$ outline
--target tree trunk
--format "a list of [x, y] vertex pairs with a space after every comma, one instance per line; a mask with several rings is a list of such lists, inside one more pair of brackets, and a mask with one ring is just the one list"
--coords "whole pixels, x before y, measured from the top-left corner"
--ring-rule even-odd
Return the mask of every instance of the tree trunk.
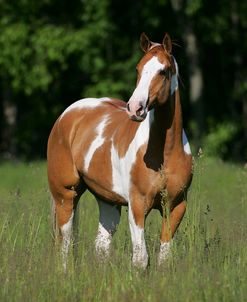
[[230, 31], [232, 40], [235, 46], [233, 50], [233, 67], [234, 65], [233, 74], [233, 99], [231, 103], [230, 101], [232, 119], [239, 122], [239, 113], [237, 109], [236, 102], [241, 103], [241, 107], [242, 111], [240, 114], [242, 115], [243, 139], [237, 144], [236, 143], [233, 151], [233, 155], [237, 158], [247, 160], [246, 155], [247, 150], [246, 146], [247, 138], [247, 98], [246, 93], [242, 92], [242, 86], [244, 85], [245, 73], [245, 68], [244, 59], [241, 51], [242, 43], [242, 39], [238, 38], [241, 34], [239, 12], [238, 1], [234, 0], [231, 0], [230, 4], [231, 10], [230, 19], [231, 17], [231, 26]]
[[2, 112], [3, 120], [1, 124], [2, 125], [1, 132], [1, 148], [0, 146], [1, 152], [2, 152], [4, 157], [8, 158], [12, 158], [16, 156], [16, 146], [15, 133], [17, 122], [17, 108], [16, 104], [12, 103], [11, 100], [11, 94], [10, 89], [9, 89], [5, 87], [3, 89], [2, 98], [3, 96], [2, 105]]
[[199, 54], [197, 38], [193, 30], [193, 25], [190, 19], [184, 14], [185, 8], [182, 0], [171, 0], [171, 4], [174, 11], [177, 17], [177, 20], [181, 29], [184, 32], [183, 37], [185, 44], [186, 49], [185, 49], [187, 57], [189, 64], [189, 88], [190, 102], [192, 107], [193, 113], [193, 117], [195, 120], [197, 126], [194, 133], [194, 138], [197, 145], [196, 148], [200, 147], [200, 144], [203, 133], [204, 125], [204, 116], [203, 103], [202, 99], [204, 83], [203, 82], [203, 74], [200, 66], [199, 59]]

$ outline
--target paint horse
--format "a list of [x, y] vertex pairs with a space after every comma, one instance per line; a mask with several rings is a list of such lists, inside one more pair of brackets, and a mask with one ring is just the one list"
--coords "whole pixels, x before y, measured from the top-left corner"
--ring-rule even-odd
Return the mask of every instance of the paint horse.
[[128, 206], [128, 217], [133, 249], [132, 260], [135, 267], [147, 268], [148, 258], [144, 235], [145, 219], [152, 209], [158, 209], [162, 217], [160, 241], [160, 248], [158, 259], [159, 264], [163, 263], [169, 254], [172, 238], [184, 215], [186, 208], [186, 194], [192, 180], [192, 158], [189, 144], [182, 125], [182, 118], [178, 82], [178, 66], [175, 59], [172, 55], [172, 43], [170, 37], [166, 33], [161, 44], [151, 42], [143, 32], [140, 38], [140, 45], [145, 54], [137, 65], [137, 85], [127, 104], [121, 100], [110, 98], [88, 98], [77, 101], [67, 108], [57, 120], [51, 132], [48, 143], [48, 175], [50, 190], [54, 200], [54, 209], [55, 223], [61, 243], [61, 249], [65, 266], [72, 234], [73, 222], [78, 201], [83, 192], [88, 189], [96, 197], [99, 208], [99, 222], [97, 236], [95, 242], [97, 255], [109, 256], [111, 241], [120, 219], [122, 206]]

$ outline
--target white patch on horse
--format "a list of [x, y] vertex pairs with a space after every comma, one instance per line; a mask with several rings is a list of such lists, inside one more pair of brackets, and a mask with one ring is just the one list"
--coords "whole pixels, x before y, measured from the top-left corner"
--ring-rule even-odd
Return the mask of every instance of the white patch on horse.
[[93, 142], [91, 144], [85, 156], [84, 161], [84, 167], [85, 171], [88, 171], [89, 166], [95, 152], [101, 145], [103, 145], [105, 139], [104, 139], [103, 135], [105, 127], [108, 121], [109, 117], [108, 115], [104, 115], [102, 120], [98, 125], [95, 130], [97, 135]]
[[160, 248], [159, 254], [158, 257], [158, 265], [161, 265], [166, 261], [170, 254], [171, 248], [171, 242], [163, 242], [165, 243], [161, 243]]
[[176, 73], [173, 75], [172, 76], [171, 81], [170, 92], [172, 96], [174, 93], [178, 88], [178, 65], [174, 57], [173, 58], [176, 70]]
[[71, 239], [73, 222], [74, 213], [74, 211], [66, 224], [65, 224], [60, 228], [62, 236], [62, 254], [63, 266], [66, 271], [67, 263], [67, 259], [69, 248], [70, 243]]
[[144, 229], [137, 226], [132, 213], [130, 196], [131, 176], [131, 170], [136, 158], [137, 153], [140, 147], [148, 142], [151, 125], [154, 119], [154, 112], [152, 109], [147, 115], [146, 119], [140, 124], [134, 137], [130, 144], [128, 149], [124, 157], [122, 158], [119, 157], [118, 153], [113, 144], [111, 150], [112, 176], [112, 181], [113, 185], [112, 190], [116, 193], [123, 197], [129, 204], [129, 223], [131, 234], [133, 250], [133, 258], [132, 260], [134, 265], [139, 267], [146, 268], [148, 261], [148, 254], [147, 254], [144, 236]]
[[146, 248], [145, 240], [144, 235], [144, 229], [139, 227], [136, 223], [132, 212], [131, 204], [129, 204], [129, 212], [128, 210], [129, 216], [129, 225], [131, 233], [132, 244], [133, 250], [132, 260], [133, 264], [137, 267], [144, 268], [146, 268], [148, 263], [148, 256]]
[[132, 95], [129, 100], [129, 104], [130, 103], [134, 101], [141, 102], [145, 102], [148, 100], [149, 92], [149, 88], [152, 80], [155, 75], [160, 71], [166, 68], [165, 67], [161, 62], [160, 64], [160, 62], [156, 56], [153, 56], [143, 67], [143, 68], [139, 82]]
[[103, 259], [108, 257], [109, 255], [110, 250], [110, 246], [112, 239], [112, 237], [115, 232], [120, 220], [120, 211], [117, 207], [117, 206], [109, 204], [98, 199], [97, 199], [99, 207], [99, 211], [100, 215], [99, 220], [98, 231], [97, 236], [95, 242], [96, 253], [97, 253], [99, 257], [103, 258]]
[[106, 97], [105, 97], [103, 98], [85, 98], [77, 101], [72, 104], [66, 109], [65, 110], [60, 117], [60, 119], [62, 119], [64, 115], [72, 110], [86, 108], [94, 108], [99, 106], [102, 105], [103, 102], [108, 101], [111, 99]]
[[131, 175], [130, 175], [132, 167], [136, 159], [136, 155], [140, 147], [148, 141], [151, 124], [153, 120], [153, 115], [154, 113], [152, 109], [147, 115], [146, 119], [140, 124], [138, 129], [130, 144], [128, 149], [124, 157], [120, 158], [118, 153], [113, 143], [112, 142], [111, 152], [112, 174], [112, 191], [116, 193], [124, 198], [126, 202], [129, 202], [130, 198], [129, 194], [130, 188]]
[[183, 142], [184, 150], [186, 154], [191, 155], [191, 150], [190, 145], [189, 143], [185, 132], [183, 128], [183, 131], [182, 138]]

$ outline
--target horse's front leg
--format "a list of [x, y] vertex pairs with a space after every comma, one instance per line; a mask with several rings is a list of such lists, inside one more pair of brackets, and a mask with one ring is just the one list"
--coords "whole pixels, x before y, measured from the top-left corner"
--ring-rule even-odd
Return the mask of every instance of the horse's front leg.
[[185, 213], [186, 209], [186, 201], [184, 200], [175, 207], [173, 209], [170, 214], [165, 215], [163, 212], [162, 223], [162, 225], [160, 241], [160, 250], [158, 258], [158, 264], [160, 265], [164, 263], [170, 253], [171, 245], [171, 241]]
[[145, 242], [144, 233], [145, 215], [144, 208], [144, 204], [139, 204], [137, 200], [132, 200], [129, 204], [128, 216], [132, 242], [133, 253], [132, 258], [132, 262], [135, 267], [141, 268], [145, 269], [147, 267], [148, 263], [148, 256]]

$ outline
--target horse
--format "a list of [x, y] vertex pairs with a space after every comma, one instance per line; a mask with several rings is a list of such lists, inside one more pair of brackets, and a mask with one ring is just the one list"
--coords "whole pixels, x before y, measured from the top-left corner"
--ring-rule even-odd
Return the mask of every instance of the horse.
[[71, 105], [62, 113], [53, 126], [48, 140], [47, 157], [48, 178], [49, 186], [53, 200], [54, 227], [62, 255], [63, 263], [65, 269], [73, 230], [73, 223], [78, 202], [82, 194], [88, 189], [95, 197], [99, 207], [99, 222], [95, 245], [96, 255], [105, 259], [109, 258], [111, 242], [120, 220], [122, 206], [128, 206], [128, 218], [132, 244], [132, 263], [134, 267], [146, 269], [149, 261], [144, 235], [145, 219], [153, 208], [159, 210], [161, 217], [160, 249], [158, 255], [158, 264], [163, 264], [171, 253], [172, 239], [186, 211], [187, 192], [192, 180], [192, 156], [190, 146], [182, 124], [182, 113], [180, 99], [178, 77], [178, 65], [172, 53], [172, 44], [170, 36], [166, 33], [161, 43], [155, 43], [149, 40], [146, 34], [142, 33], [140, 37], [140, 46], [144, 54], [137, 66], [137, 81], [136, 86], [128, 102], [113, 98], [87, 98], [79, 100]]

